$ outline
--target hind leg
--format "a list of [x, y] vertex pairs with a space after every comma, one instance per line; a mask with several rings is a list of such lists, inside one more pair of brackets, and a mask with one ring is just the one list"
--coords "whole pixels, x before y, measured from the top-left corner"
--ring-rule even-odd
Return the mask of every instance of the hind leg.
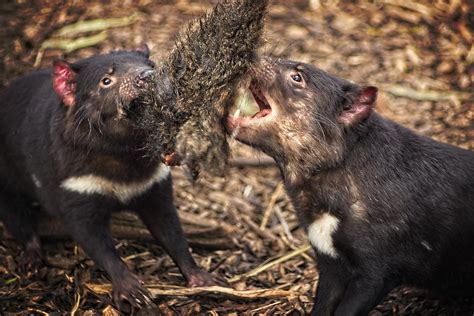
[[37, 219], [36, 212], [32, 209], [28, 199], [17, 194], [2, 191], [0, 194], [0, 218], [7, 230], [16, 239], [24, 243], [25, 247], [25, 250], [20, 258], [18, 263], [20, 271], [24, 272], [38, 268], [42, 263], [43, 259], [42, 259], [40, 239], [36, 231], [36, 227]]

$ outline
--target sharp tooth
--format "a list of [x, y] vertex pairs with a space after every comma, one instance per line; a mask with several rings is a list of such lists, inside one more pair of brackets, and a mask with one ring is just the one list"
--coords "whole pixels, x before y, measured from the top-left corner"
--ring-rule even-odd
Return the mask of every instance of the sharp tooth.
[[233, 115], [236, 119], [237, 118], [239, 117], [241, 113], [241, 109], [239, 108], [237, 108]]
[[[235, 138], [237, 135], [239, 131], [240, 127], [240, 126], [238, 123], [237, 125], [233, 132], [232, 131], [231, 139], [235, 139]], [[237, 108], [233, 115], [235, 119], [239, 118], [239, 117], [241, 113], [241, 109], [239, 108], [241, 107]]]

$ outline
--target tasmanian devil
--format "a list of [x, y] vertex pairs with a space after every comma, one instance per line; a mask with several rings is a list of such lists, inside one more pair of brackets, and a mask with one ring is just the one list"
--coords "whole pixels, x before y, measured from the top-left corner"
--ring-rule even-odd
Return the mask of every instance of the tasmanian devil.
[[378, 89], [371, 86], [360, 86], [330, 75], [308, 64], [263, 57], [249, 87], [260, 109], [253, 117], [228, 117], [228, 128], [240, 141], [262, 150], [274, 158], [280, 169], [287, 192], [316, 252], [318, 269], [320, 274], [312, 315], [365, 315], [384, 298], [389, 291], [400, 285], [412, 285], [445, 294], [473, 296], [474, 289], [474, 153], [421, 136], [373, 112]]
[[41, 259], [40, 244], [35, 225], [39, 214], [30, 207], [32, 201], [37, 201], [50, 214], [60, 218], [74, 239], [96, 263], [106, 270], [113, 282], [114, 300], [118, 304], [124, 299], [135, 306], [149, 302], [149, 295], [137, 277], [131, 273], [118, 255], [109, 232], [108, 223], [112, 213], [124, 209], [136, 211], [156, 239], [173, 259], [191, 286], [203, 285], [212, 282], [210, 275], [199, 268], [191, 256], [177, 216], [172, 195], [172, 182], [168, 166], [142, 152], [144, 136], [131, 117], [142, 105], [137, 100], [154, 80], [154, 63], [148, 59], [148, 48], [140, 51], [122, 51], [96, 56], [71, 63], [56, 61], [53, 68], [32, 73], [13, 81], [0, 98], [0, 218], [12, 235], [26, 244], [26, 250], [20, 262], [23, 266], [31, 265]]

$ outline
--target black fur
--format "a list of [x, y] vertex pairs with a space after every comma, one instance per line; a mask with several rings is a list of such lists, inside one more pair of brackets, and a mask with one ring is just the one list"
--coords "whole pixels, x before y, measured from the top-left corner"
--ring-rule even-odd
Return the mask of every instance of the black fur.
[[63, 188], [63, 181], [72, 177], [94, 175], [129, 186], [148, 178], [156, 171], [157, 167], [166, 168], [158, 159], [147, 157], [141, 151], [145, 137], [130, 118], [142, 105], [137, 101], [153, 81], [154, 65], [148, 58], [147, 52], [117, 52], [81, 60], [73, 64], [57, 62], [54, 68], [35, 72], [13, 81], [0, 98], [0, 217], [9, 232], [27, 245], [23, 264], [32, 265], [40, 253], [40, 245], [36, 230], [38, 213], [30, 207], [32, 201], [39, 201], [42, 208], [52, 215], [60, 218], [72, 236], [91, 258], [109, 273], [114, 286], [114, 297], [117, 304], [124, 299], [137, 306], [149, 301], [149, 295], [137, 278], [127, 268], [116, 252], [108, 227], [109, 220], [112, 213], [124, 209], [136, 211], [154, 236], [171, 256], [191, 285], [201, 285], [211, 281], [210, 276], [198, 267], [191, 256], [179, 222], [173, 201], [171, 179], [169, 175], [163, 181], [154, 183], [147, 191], [129, 200], [121, 202], [120, 197], [112, 194], [83, 194]]
[[262, 90], [275, 114], [258, 122], [244, 124], [236, 118], [229, 118], [229, 126], [232, 131], [240, 124], [237, 134], [238, 139], [271, 155], [278, 163], [289, 195], [294, 205], [301, 223], [306, 229], [326, 212], [340, 221], [332, 237], [337, 256], [332, 256], [315, 247], [320, 277], [312, 315], [367, 315], [391, 290], [400, 285], [410, 285], [428, 289], [446, 295], [474, 296], [474, 153], [421, 136], [371, 111], [376, 95], [376, 87], [361, 87], [330, 75], [310, 65], [281, 60], [263, 59], [255, 75], [253, 91]]

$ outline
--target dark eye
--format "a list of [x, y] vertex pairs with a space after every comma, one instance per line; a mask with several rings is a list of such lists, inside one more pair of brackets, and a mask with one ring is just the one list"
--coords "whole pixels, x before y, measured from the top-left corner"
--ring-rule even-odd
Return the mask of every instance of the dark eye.
[[111, 84], [112, 82], [112, 80], [110, 78], [106, 77], [101, 80], [103, 81], [101, 81], [104, 86], [107, 86]]
[[302, 80], [302, 79], [301, 75], [297, 74], [292, 74], [294, 75], [291, 75], [292, 80], [296, 82], [301, 82]]

